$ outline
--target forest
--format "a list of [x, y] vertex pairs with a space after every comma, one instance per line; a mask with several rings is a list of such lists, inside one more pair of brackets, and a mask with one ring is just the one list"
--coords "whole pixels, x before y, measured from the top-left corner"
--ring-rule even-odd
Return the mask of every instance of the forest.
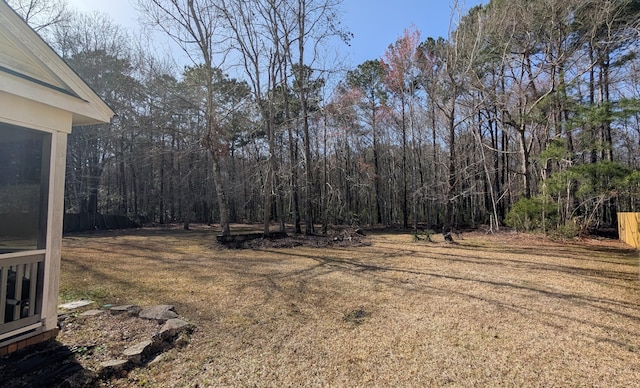
[[335, 225], [396, 227], [404, 229], [443, 231], [482, 227], [495, 232], [504, 227], [573, 236], [616, 226], [616, 212], [640, 210], [640, 0], [492, 0], [462, 13], [454, 1], [451, 30], [446, 37], [425, 37], [411, 25], [381, 55], [354, 66], [341, 64], [335, 47], [350, 43], [349, 26], [340, 24], [340, 0], [134, 0], [143, 24], [171, 39], [190, 64], [181, 68], [104, 15], [74, 12], [64, 0], [11, 0], [7, 1], [118, 114], [109, 125], [77, 127], [69, 138], [66, 176], [65, 213], [84, 215], [95, 224], [97, 215], [121, 215], [142, 224], [202, 222], [221, 225], [223, 235], [232, 233], [231, 223], [262, 223], [264, 232], [289, 228], [295, 233], [320, 234]]

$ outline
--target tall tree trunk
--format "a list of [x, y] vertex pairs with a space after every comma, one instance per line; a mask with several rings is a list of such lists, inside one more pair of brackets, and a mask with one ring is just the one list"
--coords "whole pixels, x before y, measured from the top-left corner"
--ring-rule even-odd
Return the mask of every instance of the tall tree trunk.
[[[212, 82], [212, 74], [207, 75], [207, 105], [206, 120], [207, 132], [204, 141], [205, 147], [210, 151], [212, 158], [214, 178], [214, 182], [217, 196], [222, 234], [226, 236], [231, 234], [230, 229], [230, 218], [229, 203], [225, 187], [224, 176], [221, 165], [224, 158], [224, 151], [222, 135], [216, 118], [214, 93], [214, 88]], [[211, 72], [213, 68], [209, 61], [205, 68]]]
[[376, 220], [378, 224], [382, 223], [381, 201], [380, 184], [379, 152], [378, 147], [377, 120], [375, 101], [375, 97], [371, 99], [373, 101], [371, 106], [372, 112], [372, 127], [373, 147], [374, 169], [374, 179], [375, 201], [375, 208]]
[[224, 189], [223, 178], [223, 174], [221, 168], [220, 163], [215, 156], [212, 159], [214, 177], [214, 181], [217, 197], [218, 202], [220, 223], [222, 228], [222, 235], [227, 236], [231, 234], [229, 222], [229, 210], [228, 201], [226, 193]]
[[449, 151], [448, 176], [448, 188], [446, 198], [445, 216], [443, 230], [443, 235], [446, 241], [453, 241], [451, 234], [454, 220], [454, 200], [457, 188], [456, 165], [456, 153], [455, 130], [455, 118], [456, 105], [455, 92], [454, 90], [450, 110], [447, 114], [448, 123]]
[[530, 198], [531, 196], [530, 155], [526, 137], [526, 126], [523, 122], [518, 129], [520, 147], [521, 161], [521, 173], [523, 181], [524, 190], [524, 194], [526, 198]]
[[[591, 132], [591, 138], [590, 163], [596, 163], [598, 159], [598, 141], [597, 126], [591, 123], [586, 123]], [[594, 110], [595, 106], [596, 97], [595, 94], [596, 87], [595, 72], [595, 65], [590, 67], [589, 72], [589, 108]], [[596, 58], [595, 48], [590, 44], [589, 47], [589, 53], [590, 63], [595, 64]]]
[[[345, 132], [345, 149], [343, 183], [344, 199], [345, 207], [347, 215], [350, 215], [352, 210], [352, 191], [350, 182], [352, 178], [351, 175], [352, 168], [351, 153], [351, 149], [349, 145], [349, 134], [348, 129]], [[352, 220], [346, 220], [350, 222]]]
[[417, 189], [417, 172], [418, 148], [416, 142], [416, 137], [414, 119], [414, 114], [413, 110], [414, 106], [413, 95], [413, 89], [411, 92], [409, 103], [409, 124], [411, 136], [411, 147], [412, 151], [411, 154], [412, 158], [411, 162], [412, 192], [411, 197], [413, 220], [413, 228], [417, 233], [419, 216], [418, 212]]
[[298, 30], [299, 34], [298, 39], [298, 70], [299, 92], [302, 115], [305, 168], [305, 183], [306, 195], [305, 202], [306, 206], [305, 223], [305, 233], [309, 235], [314, 234], [313, 219], [313, 202], [312, 198], [313, 192], [312, 162], [311, 145], [309, 122], [308, 99], [308, 84], [310, 76], [306, 74], [305, 60], [304, 56], [307, 30], [305, 25], [306, 21], [306, 0], [298, 0]]
[[119, 163], [119, 173], [121, 177], [121, 191], [120, 189], [121, 201], [120, 209], [122, 215], [128, 215], [128, 199], [127, 180], [124, 157], [125, 154], [124, 147], [121, 140], [121, 151]]
[[401, 102], [402, 106], [402, 124], [401, 122], [402, 130], [402, 193], [403, 197], [402, 201], [403, 223], [403, 228], [406, 229], [408, 228], [408, 220], [409, 216], [408, 205], [407, 180], [407, 142], [406, 119], [404, 95]]
[[602, 138], [603, 142], [602, 146], [603, 150], [602, 155], [602, 159], [606, 161], [613, 161], [613, 149], [611, 129], [611, 119], [610, 96], [610, 53], [606, 48], [601, 62], [601, 104], [604, 108], [604, 112], [605, 116], [602, 125]]
[[[494, 183], [491, 178], [491, 174], [484, 147], [484, 142], [482, 137], [481, 120], [480, 113], [478, 113], [478, 125], [477, 130], [478, 146], [482, 160], [484, 172], [485, 192], [485, 209], [491, 209], [490, 231], [493, 232], [495, 226], [495, 231], [499, 231], [498, 213], [496, 199], [496, 192]], [[497, 149], [494, 145], [494, 140], [495, 138], [492, 126], [496, 122], [489, 117], [488, 123], [491, 136], [492, 148]], [[491, 112], [487, 109], [487, 116], [490, 116]], [[497, 167], [494, 163], [494, 167], [497, 171]], [[497, 162], [497, 157], [495, 159]]]
[[312, 165], [312, 159], [310, 141], [309, 125], [306, 99], [302, 99], [303, 123], [304, 143], [305, 165], [305, 175], [306, 199], [305, 233], [309, 235], [314, 233], [313, 222], [313, 211], [312, 202], [313, 188]]
[[[297, 142], [294, 140], [293, 131], [290, 124], [287, 124], [287, 130], [288, 134], [291, 169], [291, 179], [293, 202], [294, 232], [297, 234], [301, 234], [301, 222], [299, 202], [298, 168], [298, 149]], [[285, 104], [286, 108], [286, 116], [288, 116], [288, 104]]]
[[[267, 237], [270, 233], [271, 209], [271, 203], [272, 199], [274, 175], [275, 173], [274, 167], [275, 163], [274, 150], [275, 149], [271, 115], [270, 112], [267, 125], [267, 135], [269, 148], [265, 171], [264, 190], [263, 217], [263, 234]], [[269, 102], [270, 106], [273, 103]]]
[[[298, 151], [297, 140], [294, 140], [293, 131], [291, 123], [291, 118], [289, 92], [288, 87], [282, 87], [282, 91], [284, 103], [285, 123], [287, 130], [289, 148], [292, 195], [293, 207], [294, 229], [294, 234], [301, 234], [301, 222], [299, 200], [298, 164]], [[282, 64], [283, 68], [282, 73], [284, 78], [287, 73], [287, 63], [286, 59]], [[286, 50], [288, 53], [288, 46]]]
[[161, 145], [160, 168], [160, 186], [159, 209], [159, 223], [164, 225], [165, 221], [165, 163], [164, 140], [164, 136], [162, 136], [161, 141]]
[[[436, 121], [436, 106], [430, 98], [431, 104], [431, 126], [432, 134], [431, 132], [432, 140], [432, 164], [431, 162], [432, 170], [432, 178], [434, 182], [439, 182], [440, 176], [438, 168], [438, 155]], [[435, 222], [430, 219], [429, 221], [430, 227], [434, 225], [439, 225], [440, 211], [437, 199], [440, 193], [436, 193], [434, 189], [431, 196], [436, 199], [432, 201], [433, 212], [435, 215]]]
[[322, 217], [323, 222], [322, 231], [323, 235], [327, 235], [328, 231], [328, 200], [327, 196], [328, 174], [327, 134], [327, 127], [326, 116], [323, 116], [323, 178], [321, 191]]

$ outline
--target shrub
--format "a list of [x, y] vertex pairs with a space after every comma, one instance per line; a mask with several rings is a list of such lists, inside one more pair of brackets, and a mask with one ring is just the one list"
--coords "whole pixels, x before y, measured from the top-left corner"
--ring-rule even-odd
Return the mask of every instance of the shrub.
[[[543, 228], [543, 221], [545, 222], [544, 226], [555, 225], [557, 217], [557, 210], [553, 202], [542, 196], [520, 199], [510, 210], [505, 219], [505, 224], [519, 231], [534, 231]], [[544, 221], [543, 218], [543, 209], [544, 211]]]
[[580, 223], [576, 218], [569, 220], [566, 223], [558, 225], [553, 234], [553, 238], [554, 237], [562, 239], [567, 238], [573, 238], [580, 235], [581, 229]]

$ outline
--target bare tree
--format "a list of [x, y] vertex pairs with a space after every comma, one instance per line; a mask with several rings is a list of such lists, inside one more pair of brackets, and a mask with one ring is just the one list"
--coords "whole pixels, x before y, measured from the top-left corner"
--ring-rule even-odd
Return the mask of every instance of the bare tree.
[[36, 31], [42, 34], [47, 32], [52, 27], [56, 25], [64, 25], [68, 23], [71, 15], [68, 6], [67, 0], [7, 0], [8, 4]]
[[382, 201], [380, 183], [380, 169], [379, 144], [380, 140], [379, 118], [380, 111], [386, 103], [388, 93], [384, 87], [385, 69], [381, 62], [377, 60], [368, 60], [361, 64], [355, 69], [347, 73], [347, 84], [351, 87], [359, 91], [362, 98], [363, 112], [365, 115], [370, 116], [369, 123], [371, 130], [374, 165], [374, 173], [375, 207], [374, 211], [376, 216], [375, 221], [379, 224], [383, 223], [382, 212]]
[[[388, 88], [399, 101], [400, 105], [400, 126], [402, 141], [402, 196], [403, 228], [408, 228], [409, 213], [407, 179], [407, 171], [410, 167], [408, 163], [408, 140], [410, 134], [412, 141], [415, 140], [414, 111], [414, 102], [417, 84], [416, 79], [416, 55], [419, 43], [420, 35], [419, 31], [414, 30], [405, 30], [404, 35], [386, 49], [382, 62], [387, 72], [385, 79]], [[416, 192], [417, 188], [416, 177], [416, 166], [414, 162], [411, 166], [413, 187], [412, 204], [414, 219], [414, 228], [417, 228], [417, 211]]]
[[201, 65], [204, 72], [208, 73], [205, 79], [206, 98], [205, 117], [205, 134], [202, 138], [202, 143], [211, 153], [222, 231], [223, 235], [230, 234], [229, 221], [229, 206], [222, 165], [224, 160], [228, 155], [228, 146], [225, 136], [216, 116], [216, 111], [214, 94], [213, 73], [218, 66], [216, 62], [222, 61], [218, 55], [223, 55], [215, 50], [224, 39], [223, 28], [218, 8], [208, 1], [200, 0], [137, 0], [137, 4], [144, 15], [146, 22], [153, 27], [158, 28], [172, 38], [183, 50], [196, 65]]
[[294, 38], [297, 42], [297, 58], [291, 61], [296, 64], [295, 70], [296, 85], [295, 89], [298, 93], [299, 101], [301, 105], [305, 169], [306, 207], [305, 223], [306, 227], [305, 234], [314, 234], [313, 217], [313, 175], [309, 116], [310, 112], [310, 99], [313, 95], [313, 81], [311, 77], [314, 63], [318, 60], [320, 46], [331, 36], [345, 36], [345, 32], [338, 29], [339, 23], [338, 8], [342, 0], [297, 0], [294, 6], [297, 36]]
[[288, 32], [286, 21], [289, 19], [286, 14], [288, 8], [285, 0], [255, 0], [251, 1], [221, 0], [219, 10], [230, 33], [229, 48], [240, 55], [241, 67], [252, 88], [252, 92], [262, 118], [262, 128], [266, 134], [268, 149], [264, 172], [263, 232], [266, 236], [270, 233], [271, 203], [276, 193], [280, 232], [285, 232], [283, 199], [278, 173], [277, 152], [275, 138], [275, 108], [277, 87], [286, 83], [286, 74], [282, 74], [282, 65], [286, 60], [285, 53], [286, 47], [283, 38]]
[[459, 128], [476, 114], [478, 106], [470, 106], [469, 102], [464, 97], [468, 96], [471, 70], [477, 58], [477, 47], [481, 36], [477, 30], [461, 28], [455, 29], [453, 25], [455, 18], [461, 16], [457, 2], [455, 2], [451, 19], [450, 31], [448, 39], [428, 39], [423, 46], [423, 64], [426, 76], [423, 81], [428, 96], [444, 118], [448, 151], [448, 162], [447, 193], [445, 199], [445, 212], [442, 232], [446, 240], [453, 241], [451, 234], [455, 221], [456, 200], [461, 196], [457, 141]]

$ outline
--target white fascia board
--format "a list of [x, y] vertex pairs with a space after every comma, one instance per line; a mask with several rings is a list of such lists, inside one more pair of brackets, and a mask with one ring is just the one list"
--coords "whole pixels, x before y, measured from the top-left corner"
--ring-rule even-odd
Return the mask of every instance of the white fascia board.
[[104, 103], [97, 105], [81, 99], [35, 83], [20, 78], [9, 74], [0, 73], [0, 91], [12, 95], [30, 100], [72, 113], [73, 117], [73, 125], [86, 125], [93, 124], [108, 123], [113, 116], [113, 112]]

